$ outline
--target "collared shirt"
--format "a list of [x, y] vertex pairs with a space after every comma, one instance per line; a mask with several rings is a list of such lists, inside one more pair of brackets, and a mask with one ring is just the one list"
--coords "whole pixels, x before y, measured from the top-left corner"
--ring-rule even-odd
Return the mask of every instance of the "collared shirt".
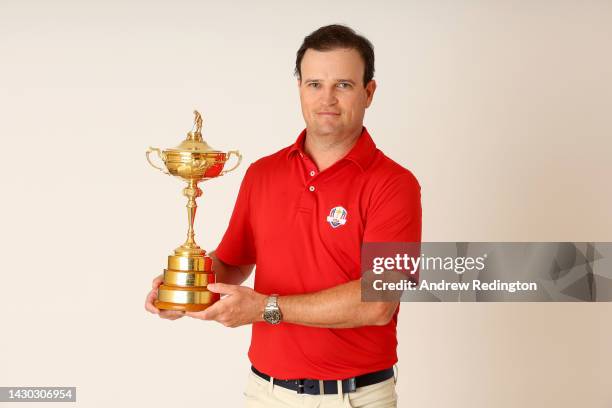
[[[254, 288], [258, 293], [288, 295], [315, 292], [361, 278], [360, 255], [362, 242], [421, 242], [421, 215], [420, 186], [413, 174], [387, 157], [377, 149], [365, 126], [357, 141], [347, 155], [322, 172], [304, 151], [305, 129], [294, 144], [253, 163], [245, 174], [228, 228], [216, 252], [219, 259], [230, 265], [256, 264]], [[388, 325], [337, 329], [313, 327], [283, 322], [275, 326], [261, 321], [253, 324], [249, 358], [256, 368], [276, 378], [343, 379], [390, 367], [397, 361], [396, 346], [396, 329], [398, 309]]]

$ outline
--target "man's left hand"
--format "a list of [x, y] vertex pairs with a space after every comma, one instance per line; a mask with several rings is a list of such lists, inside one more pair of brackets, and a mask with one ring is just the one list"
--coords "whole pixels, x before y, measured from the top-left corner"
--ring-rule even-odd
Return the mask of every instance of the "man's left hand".
[[204, 320], [213, 320], [222, 324], [227, 327], [235, 327], [259, 321], [263, 321], [262, 315], [266, 302], [267, 296], [259, 293], [248, 287], [221, 283], [211, 283], [206, 287], [209, 291], [223, 295], [223, 297], [205, 310], [197, 312], [186, 312], [185, 315], [191, 317]]

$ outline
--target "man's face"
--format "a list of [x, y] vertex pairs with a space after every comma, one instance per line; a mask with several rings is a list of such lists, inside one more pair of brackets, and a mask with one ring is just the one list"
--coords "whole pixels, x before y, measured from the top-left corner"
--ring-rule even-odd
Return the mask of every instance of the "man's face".
[[301, 80], [298, 80], [302, 111], [309, 132], [313, 132], [320, 136], [331, 135], [343, 135], [361, 130], [365, 110], [371, 103], [376, 86], [375, 80], [370, 81], [364, 88], [363, 79], [365, 65], [356, 49], [336, 49], [328, 51], [317, 51], [309, 48], [304, 54], [301, 64]]

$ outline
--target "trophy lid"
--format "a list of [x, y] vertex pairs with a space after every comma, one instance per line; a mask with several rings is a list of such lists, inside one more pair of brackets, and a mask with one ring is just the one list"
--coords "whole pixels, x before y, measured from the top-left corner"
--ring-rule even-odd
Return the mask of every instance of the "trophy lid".
[[194, 120], [194, 125], [191, 131], [187, 133], [187, 138], [174, 148], [168, 149], [168, 151], [177, 152], [202, 153], [220, 153], [220, 151], [212, 148], [207, 142], [203, 140], [201, 132], [202, 124], [203, 122], [202, 117], [196, 109], [194, 112], [195, 117]]

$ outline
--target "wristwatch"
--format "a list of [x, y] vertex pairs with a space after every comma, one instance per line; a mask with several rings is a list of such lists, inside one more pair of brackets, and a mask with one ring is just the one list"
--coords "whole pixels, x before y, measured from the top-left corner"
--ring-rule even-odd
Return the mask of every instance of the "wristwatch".
[[263, 319], [267, 322], [271, 324], [277, 324], [281, 322], [282, 318], [282, 314], [279, 307], [277, 302], [278, 294], [272, 294], [267, 298], [267, 302], [263, 314]]

